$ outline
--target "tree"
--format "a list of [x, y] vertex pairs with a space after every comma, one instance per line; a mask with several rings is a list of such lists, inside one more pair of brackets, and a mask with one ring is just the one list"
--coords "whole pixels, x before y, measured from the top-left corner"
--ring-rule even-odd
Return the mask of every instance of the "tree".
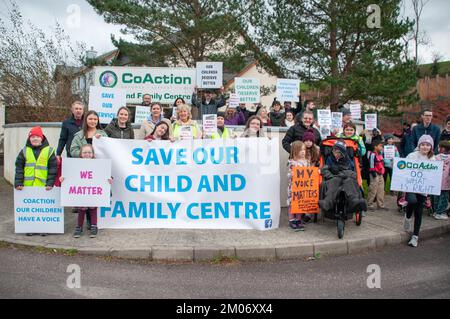
[[[11, 3], [12, 7], [9, 13], [9, 20], [5, 20], [0, 17], [0, 59], [0, 94], [10, 107], [36, 107], [44, 117], [44, 119], [49, 119], [54, 113], [48, 111], [51, 106], [69, 106], [72, 98], [70, 91], [70, 83], [61, 84], [55, 74], [57, 67], [63, 68], [79, 59], [76, 50], [72, 48], [70, 41], [60, 26], [56, 25], [53, 35], [49, 36], [30, 23], [24, 24], [20, 11], [15, 3]], [[59, 88], [64, 88], [64, 92], [60, 92]]]
[[418, 67], [418, 55], [419, 45], [422, 44], [427, 44], [428, 42], [426, 39], [425, 33], [421, 33], [420, 28], [420, 20], [422, 13], [423, 9], [425, 6], [429, 1], [430, 0], [410, 0], [413, 7], [415, 23], [414, 26], [413, 36], [415, 51], [415, 56], [414, 58], [416, 66]]
[[[113, 43], [126, 55], [130, 57], [132, 61], [138, 64], [145, 64], [153, 66], [173, 66], [184, 65], [188, 67], [193, 67], [197, 61], [204, 61], [217, 57], [217, 54], [228, 57], [228, 53], [241, 38], [240, 33], [241, 29], [237, 20], [229, 13], [237, 10], [239, 1], [213, 0], [171, 1], [163, 0], [87, 0], [97, 12], [103, 16], [106, 22], [125, 25], [124, 33], [134, 36], [135, 43], [113, 38]], [[234, 61], [231, 57], [230, 64]], [[229, 55], [235, 55], [236, 51]]]
[[329, 86], [331, 107], [335, 109], [349, 98], [369, 98], [381, 105], [389, 105], [395, 109], [400, 97], [415, 85], [415, 75], [409, 62], [401, 60], [402, 46], [400, 38], [411, 29], [412, 24], [408, 19], [404, 20], [399, 19], [400, 0], [384, 0], [378, 2], [381, 12], [381, 28], [369, 28], [367, 9], [373, 1], [369, 0], [356, 1], [348, 0], [260, 0], [255, 2], [244, 18], [256, 29], [252, 36], [255, 43], [279, 65], [283, 73], [289, 76], [296, 77], [311, 84], [326, 82]]

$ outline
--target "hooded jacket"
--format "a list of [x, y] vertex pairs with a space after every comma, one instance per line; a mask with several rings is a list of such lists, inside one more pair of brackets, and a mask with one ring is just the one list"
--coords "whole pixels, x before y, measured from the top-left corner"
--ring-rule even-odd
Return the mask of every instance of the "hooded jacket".
[[[14, 187], [20, 186], [24, 186], [24, 181], [25, 167], [26, 159], [23, 153], [22, 148], [16, 159], [15, 164], [15, 178]], [[49, 158], [48, 165], [48, 173], [47, 177], [46, 186], [54, 186], [58, 170], [57, 158], [54, 152]], [[41, 145], [37, 147], [33, 147], [31, 143], [29, 138], [27, 139], [26, 146], [32, 148], [36, 160], [44, 147], [50, 146], [45, 135]]]
[[221, 95], [219, 100], [211, 99], [208, 105], [205, 100], [200, 101], [202, 102], [197, 101], [197, 94], [193, 92], [191, 104], [199, 109], [198, 115], [200, 120], [202, 119], [202, 115], [209, 114], [217, 114], [219, 108], [225, 105], [226, 104], [225, 97]]
[[277, 126], [278, 127], [283, 126], [285, 118], [285, 113], [283, 112], [277, 112], [273, 111], [269, 113], [269, 117], [273, 126]]
[[126, 126], [125, 128], [121, 128], [119, 127], [118, 118], [114, 118], [108, 125], [104, 130], [108, 137], [120, 139], [134, 139], [134, 131], [129, 121], [126, 122]]
[[298, 140], [301, 141], [304, 133], [308, 130], [308, 129], [313, 131], [315, 138], [315, 144], [320, 146], [321, 138], [319, 131], [316, 128], [312, 127], [312, 126], [308, 128], [303, 125], [302, 123], [299, 123], [289, 128], [285, 136], [282, 141], [283, 148], [289, 153], [290, 153], [291, 149], [291, 143]]

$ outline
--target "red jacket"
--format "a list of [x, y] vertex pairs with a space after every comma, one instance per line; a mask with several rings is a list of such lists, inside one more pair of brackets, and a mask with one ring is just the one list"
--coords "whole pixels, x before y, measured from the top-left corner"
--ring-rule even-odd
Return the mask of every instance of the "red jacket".
[[371, 172], [374, 171], [379, 175], [384, 175], [385, 171], [383, 156], [374, 152], [370, 152], [368, 153], [369, 157], [370, 169], [369, 169]]

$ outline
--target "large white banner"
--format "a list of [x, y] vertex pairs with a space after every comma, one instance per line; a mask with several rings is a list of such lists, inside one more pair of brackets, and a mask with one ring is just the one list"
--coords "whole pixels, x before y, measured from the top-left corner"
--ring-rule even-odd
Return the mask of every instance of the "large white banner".
[[110, 194], [111, 186], [108, 181], [111, 177], [111, 160], [105, 159], [91, 159], [67, 158], [63, 160], [62, 169], [62, 176], [65, 179], [61, 185], [61, 203], [63, 206], [84, 207], [92, 207], [109, 206], [110, 202]]
[[99, 86], [113, 88], [120, 88], [126, 90], [126, 95], [127, 103], [141, 104], [144, 93], [152, 95], [152, 102], [157, 102], [173, 104], [178, 97], [182, 98], [186, 101], [191, 101], [192, 95], [196, 82], [196, 68], [159, 68], [137, 67], [95, 67], [94, 78], [94, 85]]
[[393, 172], [391, 186], [391, 190], [413, 193], [436, 195], [441, 195], [441, 188], [443, 169], [443, 161], [418, 161], [405, 159], [396, 157], [394, 160]]
[[60, 200], [60, 188], [56, 187], [48, 191], [43, 187], [24, 187], [22, 191], [14, 190], [15, 227], [15, 233], [56, 233], [60, 234], [64, 233], [64, 209], [61, 205]]
[[131, 229], [149, 228], [233, 229], [250, 229], [267, 230], [279, 227], [280, 209], [279, 140], [263, 138], [177, 141], [173, 143], [166, 141], [156, 141], [126, 140], [103, 138], [94, 141], [97, 158], [111, 158], [114, 181], [112, 187], [112, 199], [110, 208], [100, 208], [98, 224], [99, 228]]

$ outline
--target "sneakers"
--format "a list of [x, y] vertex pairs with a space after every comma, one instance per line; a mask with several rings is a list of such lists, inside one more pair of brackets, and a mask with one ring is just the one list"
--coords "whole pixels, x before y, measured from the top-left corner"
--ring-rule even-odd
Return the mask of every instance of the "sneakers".
[[437, 220], [448, 220], [448, 218], [447, 214], [443, 213], [444, 214], [434, 214], [433, 217]]
[[95, 238], [97, 236], [98, 230], [98, 229], [96, 225], [92, 225], [90, 228], [90, 238]]
[[403, 197], [399, 199], [398, 204], [398, 205], [403, 207], [407, 206], [408, 203], [407, 202], [405, 198], [406, 197]]
[[79, 238], [81, 236], [82, 232], [82, 227], [77, 226], [74, 232], [74, 233], [73, 237], [75, 238]]
[[305, 227], [303, 222], [302, 221], [298, 221], [297, 223], [298, 231], [305, 231]]
[[413, 247], [417, 247], [418, 245], [418, 236], [413, 235], [411, 238], [411, 239], [408, 244], [409, 246]]
[[405, 214], [403, 222], [403, 227], [405, 231], [405, 232], [410, 233], [412, 232], [412, 217], [408, 219]]
[[298, 220], [290, 220], [289, 222], [289, 226], [292, 230], [297, 231], [299, 231], [298, 226]]

